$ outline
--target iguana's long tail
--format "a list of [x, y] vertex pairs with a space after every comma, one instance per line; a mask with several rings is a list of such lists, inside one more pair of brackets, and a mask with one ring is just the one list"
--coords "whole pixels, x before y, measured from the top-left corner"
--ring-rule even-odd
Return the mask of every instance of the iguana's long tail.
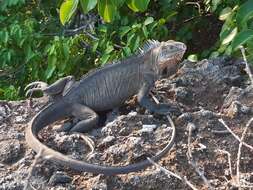
[[[38, 140], [37, 136], [40, 130], [49, 124], [64, 117], [71, 115], [71, 105], [64, 104], [62, 101], [58, 103], [54, 103], [48, 106], [36, 115], [29, 124], [29, 125], [26, 131], [26, 140], [30, 147], [37, 152], [37, 153], [41, 151], [43, 157], [47, 156], [46, 157], [51, 160], [78, 171], [82, 171], [100, 174], [111, 175], [124, 174], [141, 170], [148, 166], [152, 165], [150, 161], [146, 160], [137, 163], [124, 166], [115, 167], [113, 166], [102, 166], [94, 164], [91, 164], [81, 161], [70, 158], [67, 156], [48, 147], [42, 143]], [[170, 150], [174, 143], [175, 133], [175, 127], [176, 126], [172, 125], [172, 135], [167, 145], [159, 152], [154, 156], [150, 158], [154, 161], [157, 161], [163, 156]]]
[[56, 103], [52, 103], [47, 106], [34, 116], [35, 117], [31, 120], [26, 129], [26, 141], [31, 148], [38, 153], [42, 148], [45, 154], [48, 154], [52, 152], [48, 150], [50, 149], [49, 148], [40, 142], [37, 137], [40, 130], [41, 130], [48, 125], [53, 123], [54, 122], [63, 118], [71, 115], [70, 108], [71, 108], [69, 104], [62, 102], [54, 102]]

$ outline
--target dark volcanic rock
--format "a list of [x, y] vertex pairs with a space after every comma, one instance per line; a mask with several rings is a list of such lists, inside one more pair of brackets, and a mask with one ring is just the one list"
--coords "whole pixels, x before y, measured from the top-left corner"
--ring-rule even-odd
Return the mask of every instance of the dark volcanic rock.
[[[236, 163], [239, 143], [226, 129], [219, 119], [223, 119], [233, 132], [240, 137], [249, 119], [253, 117], [253, 89], [249, 84], [248, 78], [244, 70], [244, 64], [240, 61], [223, 57], [210, 60], [205, 60], [195, 63], [187, 61], [182, 62], [178, 71], [172, 76], [156, 82], [156, 88], [151, 91], [159, 102], [171, 104], [171, 116], [176, 126], [176, 134], [175, 145], [169, 153], [158, 163], [167, 169], [181, 176], [185, 176], [197, 189], [207, 189], [206, 185], [187, 159], [189, 149], [188, 144], [190, 141], [190, 147], [194, 161], [213, 187], [217, 189], [229, 189], [236, 186], [230, 172], [226, 150], [231, 156], [232, 171], [236, 171]], [[31, 173], [35, 153], [26, 145], [24, 134], [25, 127], [30, 120], [46, 103], [45, 99], [37, 99], [13, 102], [1, 101], [0, 106], [0, 190], [15, 189], [23, 189], [30, 172], [31, 176], [28, 184], [37, 189], [116, 189], [120, 190], [145, 189], [190, 189], [187, 185], [175, 177], [166, 174], [153, 166], [141, 171], [124, 175], [112, 176], [97, 175], [84, 172], [73, 171], [63, 166], [42, 158], [36, 163]], [[64, 121], [57, 122], [47, 127], [40, 132], [39, 137], [43, 143], [56, 150], [73, 158], [101, 165], [114, 166], [120, 166], [135, 163], [156, 154], [167, 144], [172, 132], [171, 127], [166, 117], [151, 114], [136, 103], [136, 99], [132, 98], [124, 105], [110, 114], [102, 115], [104, 120], [101, 128], [94, 129], [86, 134], [80, 135], [57, 131]], [[241, 154], [240, 171], [242, 182], [253, 183], [253, 151], [243, 145]], [[253, 147], [253, 138], [252, 127], [249, 128], [244, 140]], [[87, 142], [87, 139], [95, 147], [94, 152]], [[189, 128], [193, 130], [190, 138], [189, 134]]]

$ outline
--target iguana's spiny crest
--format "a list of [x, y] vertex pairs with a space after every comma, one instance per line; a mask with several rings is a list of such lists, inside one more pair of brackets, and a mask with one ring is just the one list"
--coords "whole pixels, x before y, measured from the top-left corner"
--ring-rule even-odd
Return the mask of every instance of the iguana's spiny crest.
[[165, 67], [170, 66], [174, 64], [177, 64], [182, 58], [186, 50], [186, 46], [184, 43], [172, 40], [169, 40], [165, 42], [160, 42], [156, 40], [148, 40], [148, 41], [144, 43], [143, 47], [138, 49], [137, 53], [130, 57], [126, 58], [122, 60], [116, 60], [110, 63], [107, 63], [104, 67], [92, 70], [84, 75], [80, 80], [84, 80], [91, 75], [95, 73], [95, 72], [104, 68], [111, 67], [115, 64], [126, 64], [130, 63], [135, 62], [136, 57], [140, 57], [145, 55], [150, 52], [155, 56], [154, 58], [156, 59], [154, 64], [158, 63], [158, 65], [154, 66], [159, 70], [163, 70]]

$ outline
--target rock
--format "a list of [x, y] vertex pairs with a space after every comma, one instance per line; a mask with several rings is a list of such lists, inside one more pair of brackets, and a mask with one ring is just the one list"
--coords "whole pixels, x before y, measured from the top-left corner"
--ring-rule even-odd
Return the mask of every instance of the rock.
[[0, 105], [0, 122], [5, 118], [7, 117], [7, 111], [5, 106], [4, 105]]
[[237, 101], [233, 101], [229, 107], [230, 108], [224, 109], [224, 113], [229, 117], [232, 119], [237, 117], [243, 114], [249, 114], [251, 110], [251, 108], [245, 105], [243, 105], [239, 102]]
[[10, 164], [16, 161], [21, 156], [23, 152], [22, 150], [22, 146], [18, 140], [8, 140], [0, 142], [0, 162], [7, 164]]
[[24, 116], [17, 116], [15, 120], [16, 120], [17, 123], [20, 123], [25, 121], [26, 120], [22, 117]]
[[60, 172], [58, 171], [56, 172], [50, 177], [49, 184], [52, 185], [67, 183], [70, 183], [72, 180], [72, 178], [64, 172]]
[[101, 148], [102, 147], [106, 147], [111, 146], [114, 142], [116, 138], [113, 136], [109, 136], [105, 137], [102, 141], [102, 142], [97, 146]]
[[193, 100], [193, 95], [192, 93], [188, 88], [184, 87], [179, 87], [175, 88], [175, 99], [178, 101], [180, 101], [186, 104], [190, 104]]
[[[230, 134], [220, 133], [226, 130], [219, 120], [221, 117], [232, 130], [240, 137], [249, 119], [253, 117], [253, 89], [249, 84], [247, 75], [243, 71], [244, 64], [240, 61], [224, 58], [216, 58], [193, 63], [188, 61], [180, 63], [178, 72], [174, 75], [163, 79], [156, 82], [156, 87], [151, 90], [159, 102], [168, 104], [176, 111], [172, 111], [170, 115], [176, 127], [176, 133], [175, 142], [170, 151], [157, 162], [161, 166], [186, 178], [198, 189], [207, 189], [203, 181], [190, 165], [187, 158], [188, 144], [188, 130], [190, 124], [196, 130], [192, 133], [191, 144], [192, 155], [200, 169], [204, 171], [204, 175], [215, 189], [232, 189], [224, 179], [224, 175], [230, 180], [228, 157], [222, 150], [229, 152], [232, 160], [237, 160], [237, 155], [239, 142]], [[136, 98], [135, 96], [106, 118], [105, 113], [100, 113], [102, 121], [106, 123], [104, 127], [94, 129], [88, 133], [94, 142], [94, 151], [90, 154], [91, 149], [83, 139], [67, 133], [55, 131], [55, 125], [61, 126], [64, 121], [59, 121], [43, 129], [38, 136], [40, 141], [52, 148], [72, 158], [103, 166], [124, 166], [142, 161], [149, 157], [154, 156], [166, 146], [172, 135], [172, 128], [166, 117], [151, 113], [136, 103]], [[43, 159], [35, 164], [30, 183], [36, 189], [68, 190], [73, 189], [99, 189], [103, 190], [110, 189], [124, 190], [137, 189], [149, 190], [176, 189], [181, 190], [190, 188], [183, 182], [166, 174], [153, 166], [147, 168], [143, 170], [122, 175], [112, 176], [99, 175], [86, 172], [78, 172], [51, 161]], [[0, 190], [23, 189], [34, 158], [35, 153], [27, 145], [24, 137], [26, 125], [45, 103], [37, 99], [32, 99], [33, 104], [29, 107], [30, 100], [18, 101], [0, 102]], [[252, 152], [244, 146], [242, 153], [240, 177], [245, 181], [252, 182]], [[252, 134], [249, 128], [244, 140], [249, 144], [253, 144]]]
[[108, 190], [108, 188], [107, 183], [105, 178], [100, 175], [96, 177], [92, 180], [91, 184], [92, 182], [92, 186], [91, 189], [94, 190]]
[[150, 133], [154, 131], [157, 127], [156, 125], [143, 125], [141, 131], [141, 132], [145, 132]]

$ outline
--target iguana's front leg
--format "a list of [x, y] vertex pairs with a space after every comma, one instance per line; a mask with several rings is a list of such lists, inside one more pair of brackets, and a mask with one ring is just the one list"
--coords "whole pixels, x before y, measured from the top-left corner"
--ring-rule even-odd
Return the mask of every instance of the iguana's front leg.
[[171, 110], [170, 106], [167, 104], [157, 104], [151, 101], [148, 95], [150, 91], [154, 86], [154, 77], [151, 75], [149, 75], [144, 78], [146, 79], [137, 96], [138, 101], [140, 105], [152, 112], [162, 115], [168, 114]]
[[58, 96], [62, 96], [62, 95], [67, 89], [71, 87], [71, 86], [75, 81], [73, 76], [69, 76], [62, 78], [58, 80], [52, 84], [48, 86], [47, 83], [39, 81], [28, 84], [25, 88], [26, 92], [26, 96], [32, 96], [33, 93], [37, 91], [41, 91], [46, 94], [53, 98], [57, 97]]

